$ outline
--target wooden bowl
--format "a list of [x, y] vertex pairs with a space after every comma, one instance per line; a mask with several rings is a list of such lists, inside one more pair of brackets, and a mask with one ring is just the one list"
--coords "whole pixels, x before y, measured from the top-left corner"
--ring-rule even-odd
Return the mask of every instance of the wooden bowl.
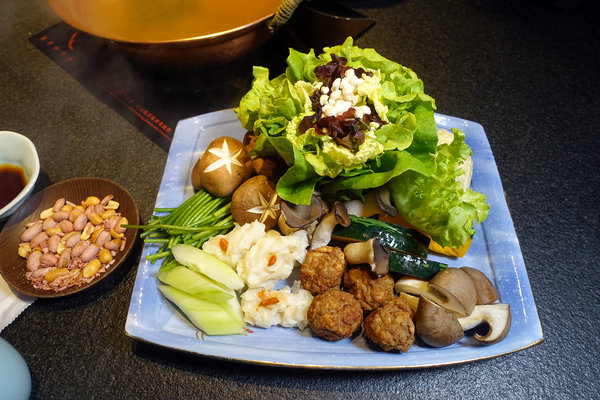
[[60, 297], [80, 292], [103, 280], [120, 266], [129, 254], [138, 235], [136, 229], [127, 229], [125, 233], [126, 245], [123, 251], [119, 251], [114, 258], [115, 262], [103, 273], [89, 283], [78, 286], [73, 286], [58, 292], [51, 290], [35, 289], [26, 277], [26, 260], [19, 256], [17, 252], [25, 226], [26, 221], [38, 219], [41, 211], [52, 207], [57, 199], [62, 198], [77, 203], [92, 195], [101, 198], [109, 194], [113, 194], [114, 200], [120, 203], [118, 211], [127, 218], [130, 224], [139, 224], [139, 213], [135, 201], [128, 191], [118, 184], [105, 179], [92, 177], [72, 179], [52, 185], [33, 195], [11, 216], [0, 233], [0, 273], [7, 283], [17, 291], [33, 297], [47, 298]]
[[[199, 66], [224, 64], [237, 58], [251, 53], [267, 41], [272, 35], [268, 28], [268, 24], [275, 14], [279, 0], [263, 0], [265, 5], [259, 12], [250, 8], [243, 10], [233, 10], [230, 3], [213, 2], [209, 0], [205, 3], [199, 2], [195, 13], [202, 17], [209, 12], [202, 13], [209, 2], [225, 9], [221, 12], [211, 11], [209, 19], [222, 22], [209, 32], [200, 19], [195, 29], [191, 16], [178, 10], [194, 6], [188, 1], [171, 2], [171, 10], [165, 1], [146, 2], [134, 12], [108, 18], [101, 13], [90, 11], [90, 4], [96, 3], [93, 7], [107, 2], [93, 0], [46, 0], [53, 12], [66, 23], [83, 32], [110, 41], [110, 44], [137, 62], [161, 66], [194, 64]], [[136, 4], [135, 0], [123, 0], [110, 6], [128, 4]], [[253, 6], [256, 2], [243, 2], [239, 4]], [[249, 15], [242, 20], [240, 15]], [[164, 29], [168, 25], [173, 29]]]

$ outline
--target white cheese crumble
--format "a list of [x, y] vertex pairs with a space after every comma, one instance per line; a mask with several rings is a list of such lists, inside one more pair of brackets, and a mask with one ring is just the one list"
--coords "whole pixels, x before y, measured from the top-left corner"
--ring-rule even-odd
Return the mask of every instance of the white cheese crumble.
[[371, 111], [368, 105], [357, 106], [362, 101], [365, 91], [360, 89], [365, 79], [355, 76], [355, 70], [350, 68], [345, 71], [343, 78], [336, 78], [332, 84], [331, 90], [326, 86], [322, 86], [320, 90], [321, 94], [319, 101], [322, 107], [323, 116], [335, 116], [340, 115], [352, 108], [355, 110], [355, 117], [360, 119], [365, 114], [370, 114]]

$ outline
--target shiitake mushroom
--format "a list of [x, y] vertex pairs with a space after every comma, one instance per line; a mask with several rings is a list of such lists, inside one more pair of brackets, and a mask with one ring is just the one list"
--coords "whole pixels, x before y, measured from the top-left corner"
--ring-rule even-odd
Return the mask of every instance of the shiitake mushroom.
[[263, 175], [257, 175], [243, 182], [233, 193], [231, 204], [231, 210], [234, 218], [240, 225], [257, 220], [265, 224], [266, 230], [274, 228], [281, 213], [280, 206], [281, 200], [277, 194], [275, 188], [275, 184]]
[[216, 196], [223, 197], [231, 195], [237, 187], [250, 177], [253, 171], [252, 161], [245, 146], [237, 139], [230, 137], [220, 137], [211, 142], [202, 156], [195, 164], [191, 174], [191, 179], [194, 189], [199, 190], [201, 187]]

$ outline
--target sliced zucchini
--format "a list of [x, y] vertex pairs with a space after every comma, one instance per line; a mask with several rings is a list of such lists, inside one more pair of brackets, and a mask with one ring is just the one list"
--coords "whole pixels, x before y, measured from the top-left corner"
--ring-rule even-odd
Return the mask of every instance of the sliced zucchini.
[[391, 271], [427, 280], [431, 279], [436, 273], [448, 267], [447, 264], [426, 259], [402, 252], [391, 250], [389, 256], [389, 260], [388, 269]]
[[366, 241], [372, 238], [376, 237], [384, 247], [422, 257], [426, 257], [430, 239], [421, 233], [415, 230], [372, 218], [360, 217], [350, 215], [351, 224], [347, 227], [339, 225], [333, 230], [332, 239], [335, 240], [345, 242]]

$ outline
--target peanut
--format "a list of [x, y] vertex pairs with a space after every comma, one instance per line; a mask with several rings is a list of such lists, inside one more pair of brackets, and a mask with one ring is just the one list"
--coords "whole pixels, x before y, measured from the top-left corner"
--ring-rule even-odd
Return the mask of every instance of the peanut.
[[88, 221], [86, 215], [82, 212], [76, 216], [73, 222], [73, 226], [74, 230], [80, 231], [84, 228]]
[[94, 225], [98, 225], [102, 223], [103, 221], [102, 217], [96, 213], [94, 213], [89, 216], [89, 221]]
[[100, 199], [98, 197], [94, 196], [88, 196], [84, 202], [83, 203], [83, 204], [85, 207], [94, 206], [100, 203]]
[[83, 276], [84, 278], [88, 278], [96, 274], [101, 266], [101, 262], [96, 258], [87, 263], [83, 270]]
[[62, 236], [64, 232], [62, 230], [59, 224], [56, 226], [52, 227], [45, 230], [45, 233], [50, 237], [56, 235], [58, 235]]
[[120, 234], [125, 232], [126, 230], [127, 229], [121, 226], [122, 225], [127, 225], [128, 223], [128, 222], [127, 218], [123, 217], [122, 217], [119, 223], [114, 228], [115, 232]]
[[123, 237], [125, 235], [122, 233], [117, 233], [114, 229], [110, 229], [109, 234], [110, 232], [111, 237], [115, 239], [119, 239]]
[[40, 258], [40, 264], [42, 267], [55, 266], [57, 265], [58, 259], [55, 254], [49, 253], [44, 253]]
[[93, 259], [97, 256], [98, 253], [100, 248], [97, 246], [93, 244], [91, 244], [84, 250], [80, 257], [82, 261], [87, 262]]
[[106, 264], [112, 261], [113, 259], [113, 257], [109, 249], [105, 248], [101, 248], [98, 254], [98, 259], [99, 259], [101, 263]]
[[73, 210], [73, 206], [69, 204], [67, 204], [63, 205], [60, 209], [60, 211], [67, 211], [71, 212]]
[[115, 215], [116, 211], [113, 209], [109, 209], [105, 211], [104, 211], [101, 216], [103, 220], [104, 220], [108, 219], [114, 215]]
[[18, 252], [19, 256], [23, 257], [21, 258], [26, 258], [29, 253], [31, 252], [31, 248], [28, 243], [23, 243], [19, 245]]
[[92, 243], [96, 242], [98, 237], [103, 230], [102, 227], [98, 227], [98, 228], [94, 230], [94, 231], [90, 237], [90, 239]]
[[43, 227], [42, 223], [36, 223], [25, 230], [21, 236], [21, 240], [24, 242], [28, 242], [30, 241], [43, 230]]
[[40, 218], [44, 220], [53, 216], [54, 212], [53, 208], [49, 208], [41, 212], [40, 217]]
[[58, 211], [64, 206], [66, 202], [65, 198], [60, 198], [56, 200], [53, 206], [53, 211]]
[[114, 210], [118, 209], [120, 204], [117, 202], [112, 200], [111, 199], [105, 207], [105, 209], [110, 210]]
[[111, 240], [111, 236], [109, 232], [102, 230], [96, 239], [95, 242], [99, 247], [103, 247], [105, 243]]
[[49, 283], [53, 282], [55, 279], [61, 276], [65, 275], [69, 273], [69, 270], [66, 268], [58, 268], [50, 271], [44, 276], [44, 280], [45, 280]]
[[94, 230], [94, 226], [91, 222], [87, 222], [81, 233], [80, 238], [81, 240], [85, 240], [90, 239], [91, 235], [92, 234]]
[[52, 217], [55, 221], [59, 222], [61, 221], [69, 218], [70, 212], [68, 211], [57, 211], [53, 213]]

